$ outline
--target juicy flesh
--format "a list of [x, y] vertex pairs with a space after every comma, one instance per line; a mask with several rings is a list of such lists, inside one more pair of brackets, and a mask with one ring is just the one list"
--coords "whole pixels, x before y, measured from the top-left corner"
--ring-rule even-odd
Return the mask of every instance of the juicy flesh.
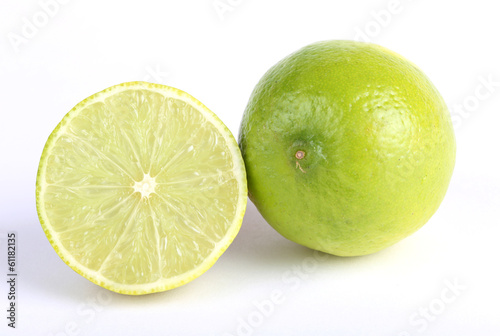
[[235, 215], [238, 196], [238, 186], [229, 149], [223, 137], [213, 124], [197, 109], [180, 99], [164, 96], [156, 92], [134, 90], [118, 93], [88, 106], [70, 120], [53, 145], [47, 164], [44, 185], [44, 208], [54, 237], [73, 259], [91, 272], [95, 272], [114, 282], [125, 284], [149, 283], [183, 274], [203, 262], [225, 235]]

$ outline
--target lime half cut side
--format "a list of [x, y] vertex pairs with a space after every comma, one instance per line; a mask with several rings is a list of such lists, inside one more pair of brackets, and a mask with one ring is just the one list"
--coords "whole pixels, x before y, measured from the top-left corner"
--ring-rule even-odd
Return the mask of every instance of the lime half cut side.
[[189, 282], [209, 269], [234, 239], [240, 228], [247, 202], [247, 189], [244, 165], [237, 143], [231, 133], [215, 114], [189, 94], [171, 87], [143, 82], [130, 82], [111, 87], [86, 99], [73, 108], [63, 119], [49, 137], [42, 154], [38, 172], [36, 194], [38, 215], [45, 233], [59, 256], [74, 270], [94, 283], [113, 291], [126, 294], [143, 294], [168, 290]]

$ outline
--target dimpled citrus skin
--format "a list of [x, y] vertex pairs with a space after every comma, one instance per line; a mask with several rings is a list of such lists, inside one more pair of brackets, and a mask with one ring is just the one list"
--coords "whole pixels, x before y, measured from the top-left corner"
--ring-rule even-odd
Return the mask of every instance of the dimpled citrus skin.
[[440, 94], [421, 70], [398, 54], [374, 44], [350, 41], [324, 41], [307, 46], [288, 56], [272, 67], [262, 78], [253, 91], [243, 117], [239, 139], [248, 177], [249, 196], [267, 222], [286, 238], [308, 247], [339, 256], [354, 256], [374, 253], [396, 243], [422, 227], [436, 211], [444, 197], [450, 181], [455, 161], [456, 146], [450, 115]]

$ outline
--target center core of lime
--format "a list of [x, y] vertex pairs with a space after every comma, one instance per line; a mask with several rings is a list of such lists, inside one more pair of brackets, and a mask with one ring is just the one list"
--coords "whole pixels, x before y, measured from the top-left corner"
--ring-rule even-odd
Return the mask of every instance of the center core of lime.
[[151, 194], [155, 192], [156, 183], [155, 178], [150, 176], [148, 172], [147, 174], [144, 174], [142, 181], [136, 181], [134, 185], [134, 192], [140, 192], [143, 199], [144, 198], [148, 198]]

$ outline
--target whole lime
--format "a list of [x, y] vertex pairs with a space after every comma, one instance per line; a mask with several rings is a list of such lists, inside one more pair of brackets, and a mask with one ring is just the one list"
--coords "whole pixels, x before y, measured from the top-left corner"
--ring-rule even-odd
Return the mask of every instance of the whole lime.
[[438, 91], [422, 71], [400, 55], [374, 44], [350, 41], [324, 41], [307, 46], [288, 56], [272, 67], [262, 78], [254, 89], [243, 117], [239, 139], [248, 177], [249, 196], [267, 222], [286, 238], [311, 248], [341, 256], [366, 255], [383, 249], [410, 235], [424, 225], [436, 211], [444, 197], [450, 181], [454, 165], [456, 148], [453, 128], [448, 110]]

